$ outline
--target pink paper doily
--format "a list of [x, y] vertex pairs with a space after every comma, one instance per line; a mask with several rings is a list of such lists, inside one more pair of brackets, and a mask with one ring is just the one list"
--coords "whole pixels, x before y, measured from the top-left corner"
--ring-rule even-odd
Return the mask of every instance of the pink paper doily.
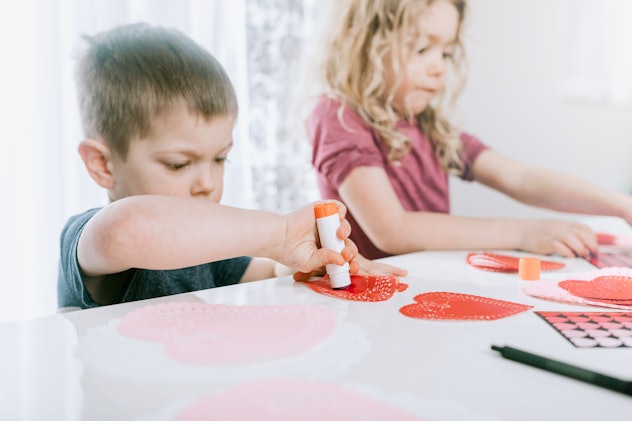
[[336, 420], [362, 420], [371, 421], [383, 420], [420, 421], [419, 417], [370, 396], [330, 383], [297, 379], [271, 379], [236, 385], [197, 401], [181, 410], [176, 419], [180, 421], [214, 420], [305, 421]]
[[165, 343], [167, 355], [181, 362], [193, 364], [235, 364], [262, 361], [298, 355], [306, 352], [325, 340], [332, 334], [336, 320], [334, 310], [324, 306], [239, 306], [196, 303], [169, 303], [149, 306], [137, 309], [123, 318], [117, 330], [121, 333], [132, 338]]
[[[573, 304], [577, 304], [621, 309], [630, 310], [631, 305], [622, 305], [628, 303], [623, 300], [619, 302], [612, 300], [602, 300], [575, 295], [560, 286], [560, 284], [569, 286], [574, 284], [566, 283], [567, 281], [582, 282], [591, 282], [598, 278], [616, 277], [619, 278], [628, 278], [632, 277], [632, 268], [611, 267], [573, 275], [571, 279], [559, 281], [545, 281], [543, 280], [530, 283], [522, 288], [524, 292], [534, 297], [548, 300]], [[571, 289], [579, 289], [575, 284]]]
[[281, 305], [259, 306], [221, 305], [194, 302], [176, 302], [143, 307], [131, 312], [122, 319], [111, 319], [107, 325], [91, 327], [80, 339], [75, 353], [86, 368], [97, 372], [106, 377], [134, 381], [194, 384], [230, 384], [283, 374], [289, 376], [311, 374], [317, 377], [337, 374], [360, 362], [371, 348], [365, 331], [355, 324], [345, 320], [346, 312], [321, 305]]

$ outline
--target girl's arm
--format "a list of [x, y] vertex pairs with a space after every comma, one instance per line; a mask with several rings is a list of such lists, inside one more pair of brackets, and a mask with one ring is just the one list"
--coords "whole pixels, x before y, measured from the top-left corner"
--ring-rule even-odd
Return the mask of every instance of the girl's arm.
[[406, 211], [401, 205], [383, 169], [376, 167], [357, 167], [345, 178], [339, 190], [343, 200], [369, 238], [379, 249], [391, 254], [398, 254], [422, 250], [479, 249], [519, 249], [536, 253], [546, 254], [557, 253], [565, 256], [584, 255], [597, 247], [593, 232], [585, 225], [568, 221], [517, 220], [494, 218], [477, 218], [459, 217], [441, 213]]
[[[269, 258], [301, 271], [312, 271], [329, 263], [342, 264], [356, 255], [357, 249], [351, 241], [346, 239], [346, 245], [341, 254], [328, 249], [320, 249], [317, 245], [313, 204], [286, 215], [236, 208], [198, 199], [152, 195], [123, 198], [110, 204], [97, 213], [86, 225], [79, 240], [78, 249], [78, 260], [84, 274], [91, 277], [116, 273], [132, 268], [164, 270], [186, 267], [244, 255]], [[349, 223], [344, 219], [338, 234], [346, 238], [350, 231]], [[339, 205], [341, 217], [346, 211], [346, 207]]]
[[530, 166], [511, 159], [493, 150], [487, 150], [480, 154], [473, 167], [473, 173], [476, 180], [489, 187], [497, 190], [525, 204], [562, 212], [621, 217], [632, 223], [632, 197], [625, 194], [617, 193], [565, 174], [542, 168]]

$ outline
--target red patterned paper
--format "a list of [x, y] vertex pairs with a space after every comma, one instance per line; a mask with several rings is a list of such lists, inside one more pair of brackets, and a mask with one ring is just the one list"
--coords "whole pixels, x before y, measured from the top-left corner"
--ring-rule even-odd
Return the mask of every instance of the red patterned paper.
[[577, 348], [632, 348], [632, 312], [535, 312], [545, 321]]
[[375, 302], [388, 300], [393, 296], [395, 292], [401, 292], [407, 289], [408, 285], [399, 281], [397, 277], [391, 276], [373, 276], [351, 275], [351, 283], [348, 287], [341, 289], [332, 289], [330, 281], [326, 274], [324, 277], [318, 280], [306, 282], [307, 286], [317, 293], [353, 301]]
[[[472, 266], [482, 270], [500, 272], [518, 272], [519, 268], [519, 258], [511, 256], [493, 253], [483, 252], [479, 252], [477, 253], [469, 253], [466, 257], [466, 261]], [[547, 260], [541, 260], [541, 271], [551, 271], [560, 269], [566, 266], [564, 263]]]
[[418, 295], [414, 297], [415, 303], [400, 308], [400, 312], [409, 317], [425, 319], [444, 320], [493, 320], [502, 318], [525, 311], [534, 307], [527, 305], [479, 296], [459, 293], [447, 292], [431, 292]]

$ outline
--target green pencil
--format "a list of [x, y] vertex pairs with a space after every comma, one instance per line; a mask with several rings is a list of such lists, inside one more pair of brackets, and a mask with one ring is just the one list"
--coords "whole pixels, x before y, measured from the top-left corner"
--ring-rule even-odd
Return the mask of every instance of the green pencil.
[[492, 344], [491, 349], [500, 352], [504, 358], [535, 367], [602, 387], [631, 396], [632, 396], [632, 382], [613, 377], [590, 370], [547, 358], [514, 348], [506, 346], [501, 347]]

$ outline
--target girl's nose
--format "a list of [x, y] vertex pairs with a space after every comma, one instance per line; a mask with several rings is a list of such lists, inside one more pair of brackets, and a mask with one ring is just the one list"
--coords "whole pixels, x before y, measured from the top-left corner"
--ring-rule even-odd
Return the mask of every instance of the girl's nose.
[[433, 52], [432, 58], [432, 62], [430, 68], [430, 69], [433, 74], [440, 75], [444, 73], [446, 69], [446, 59], [442, 50], [437, 50]]

